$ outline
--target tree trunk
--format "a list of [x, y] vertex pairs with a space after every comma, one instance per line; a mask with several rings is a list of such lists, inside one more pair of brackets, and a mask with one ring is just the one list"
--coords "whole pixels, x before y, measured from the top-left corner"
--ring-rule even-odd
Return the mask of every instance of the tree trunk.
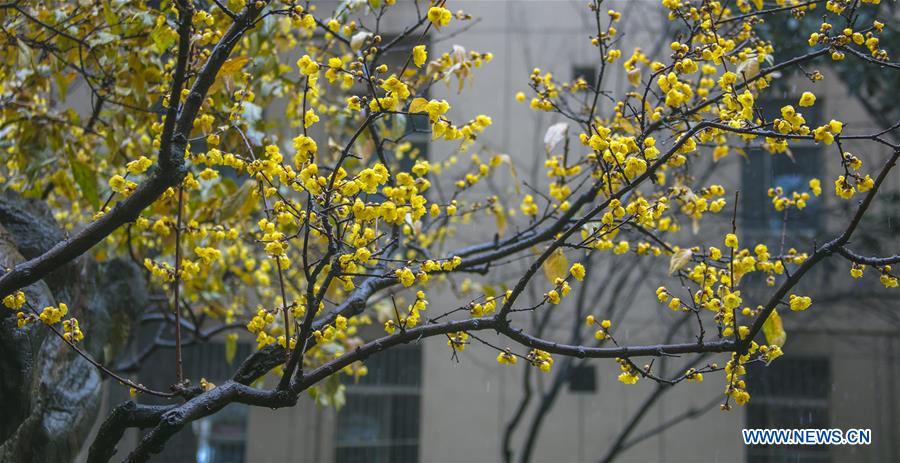
[[[18, 329], [15, 311], [0, 307], [0, 406], [0, 461], [31, 462], [70, 462], [77, 454], [97, 417], [102, 381], [101, 373], [40, 322]], [[111, 361], [126, 345], [134, 323], [147, 303], [147, 294], [140, 268], [132, 262], [116, 259], [100, 263], [89, 257], [83, 257], [60, 268], [43, 280], [24, 289], [29, 302], [36, 310], [64, 301], [69, 307], [69, 317], [76, 317], [86, 336], [80, 346], [99, 362]], [[65, 237], [42, 202], [24, 199], [8, 192], [0, 195], [0, 266], [7, 268], [42, 253]]]

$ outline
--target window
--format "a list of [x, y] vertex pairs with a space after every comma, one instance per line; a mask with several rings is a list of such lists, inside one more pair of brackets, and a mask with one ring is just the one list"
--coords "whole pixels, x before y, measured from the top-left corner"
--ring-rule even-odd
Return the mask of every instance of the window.
[[[244, 463], [247, 414], [247, 405], [231, 404], [219, 412], [192, 423], [192, 431], [197, 437], [196, 462], [201, 463]], [[214, 383], [219, 383], [229, 379], [237, 365], [229, 365], [226, 360], [224, 343], [206, 343], [184, 350], [184, 365], [185, 371]], [[234, 358], [239, 361], [250, 354], [250, 346], [246, 344], [239, 344]]]
[[[392, 164], [396, 161], [400, 169], [407, 171], [414, 165], [417, 160], [427, 160], [429, 156], [429, 148], [432, 131], [428, 114], [423, 113], [411, 114], [387, 113], [380, 116], [373, 126], [378, 138], [381, 142], [388, 162]], [[380, 62], [387, 64], [390, 69], [399, 71], [407, 62], [411, 48], [419, 42], [406, 38], [399, 42], [398, 51], [386, 54], [382, 57]], [[365, 85], [357, 84], [357, 96], [365, 96], [369, 90]], [[424, 92], [414, 96], [429, 99], [429, 93], [427, 87]], [[372, 201], [379, 201], [384, 198], [379, 195], [368, 198]], [[384, 42], [391, 42], [394, 38], [386, 35]], [[369, 135], [368, 130], [364, 135], [367, 139]], [[429, 45], [426, 40], [424, 44]]]
[[787, 212], [775, 210], [768, 193], [769, 188], [781, 187], [785, 195], [789, 196], [793, 192], [807, 191], [809, 179], [819, 176], [819, 151], [818, 147], [796, 146], [791, 148], [793, 158], [783, 154], [771, 154], [759, 149], [748, 150], [742, 173], [742, 215], [745, 225], [748, 230], [771, 236], [780, 236], [784, 226], [785, 217], [787, 217], [787, 228], [806, 234], [814, 234], [820, 226], [819, 217], [820, 200], [812, 196], [804, 209], [790, 208]]
[[[746, 159], [742, 162], [741, 213], [745, 230], [755, 235], [755, 239], [766, 241], [781, 236], [786, 216], [788, 229], [792, 230], [793, 234], [787, 237], [788, 247], [801, 244], [800, 239], [814, 236], [821, 226], [820, 213], [821, 202], [818, 198], [811, 196], [804, 209], [791, 208], [786, 211], [776, 211], [768, 194], [768, 189], [781, 187], [785, 196], [789, 196], [794, 192], [808, 192], [808, 183], [811, 178], [820, 176], [821, 150], [819, 146], [808, 142], [793, 141], [790, 145], [790, 154], [772, 154], [760, 148], [748, 148]], [[768, 122], [780, 116], [780, 107], [789, 104], [797, 105], [793, 100], [777, 99], [770, 99], [763, 102], [762, 106], [766, 109], [764, 116]], [[812, 108], [801, 108], [809, 126], [814, 127], [819, 124], [817, 111]]]
[[[231, 404], [218, 413], [194, 422], [187, 428], [173, 437], [171, 444], [166, 446], [157, 461], [196, 461], [200, 463], [243, 463], [245, 459], [245, 446], [247, 419], [247, 405]], [[211, 342], [186, 347], [183, 352], [183, 368], [186, 375], [197, 385], [201, 377], [212, 383], [219, 384], [230, 378], [238, 363], [251, 353], [249, 344], [238, 343], [233, 363], [229, 364], [226, 360], [224, 343]], [[171, 382], [174, 375], [171, 361], [173, 350], [157, 350], [146, 362], [139, 375], [139, 382], [157, 389], [163, 389]], [[140, 396], [143, 403], [161, 403], [148, 396]]]
[[347, 385], [346, 403], [338, 413], [336, 439], [336, 463], [384, 463], [397, 462], [414, 463], [418, 461], [419, 445], [421, 379], [421, 348], [417, 345], [406, 345], [388, 350], [371, 357], [367, 361], [368, 374], [360, 378], [359, 383]]
[[196, 459], [197, 463], [239, 463], [244, 462], [247, 413], [247, 406], [238, 404], [231, 404], [216, 414], [197, 421], [192, 424], [198, 440]]
[[573, 367], [569, 379], [569, 391], [575, 393], [589, 393], [596, 392], [596, 375], [595, 366], [591, 365], [578, 365]]
[[[829, 428], [828, 395], [831, 375], [828, 358], [788, 358], [782, 357], [767, 366], [757, 363], [749, 366], [747, 375], [748, 389], [752, 397], [746, 408], [746, 428]], [[828, 446], [758, 446], [746, 446], [747, 461], [751, 463], [808, 463], [826, 463], [830, 461]]]
[[595, 87], [596, 83], [597, 71], [595, 66], [591, 66], [574, 66], [572, 69], [572, 80], [574, 81], [579, 78], [582, 78], [587, 84], [591, 88]]

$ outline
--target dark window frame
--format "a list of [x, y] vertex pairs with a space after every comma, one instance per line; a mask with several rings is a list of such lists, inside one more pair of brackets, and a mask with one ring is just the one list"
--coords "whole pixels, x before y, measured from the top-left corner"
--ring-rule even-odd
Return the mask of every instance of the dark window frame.
[[366, 362], [368, 374], [360, 378], [358, 382], [347, 385], [345, 390], [346, 402], [338, 413], [334, 443], [335, 449], [335, 462], [340, 463], [370, 462], [375, 463], [400, 461], [414, 463], [419, 459], [422, 413], [421, 407], [422, 383], [422, 348], [418, 343], [400, 346], [371, 357]]
[[585, 80], [589, 88], [594, 88], [596, 85], [597, 74], [598, 74], [597, 66], [588, 64], [582, 64], [578, 65], [573, 65], [571, 70], [572, 74], [572, 83], [580, 77]]
[[[746, 157], [741, 162], [741, 184], [740, 212], [742, 228], [756, 241], [779, 244], [784, 228], [784, 212], [775, 210], [768, 189], [782, 186], [784, 195], [788, 196], [795, 192], [807, 192], [809, 178], [822, 178], [821, 159], [825, 147], [808, 141], [795, 140], [790, 143], [790, 155], [783, 153], [772, 154], [757, 145], [764, 140], [756, 139], [756, 145], [745, 150]], [[785, 238], [785, 244], [790, 247], [804, 244], [821, 233], [825, 225], [821, 217], [822, 199], [811, 196], [805, 209], [790, 208], [787, 212], [787, 229], [791, 232]], [[813, 128], [821, 124], [819, 110], [821, 99], [815, 107], [799, 108], [795, 99], [783, 98], [765, 98], [760, 101], [760, 105], [764, 110], [761, 116], [768, 122], [780, 117], [780, 108], [786, 105], [792, 105], [805, 116], [807, 126]]]
[[[746, 379], [751, 399], [744, 409], [745, 428], [758, 429], [789, 429], [830, 428], [830, 390], [832, 370], [828, 356], [804, 357], [779, 358], [767, 366], [760, 363], [748, 365]], [[747, 463], [783, 463], [804, 462], [827, 463], [831, 461], [829, 446], [790, 446], [755, 445], [744, 447]]]

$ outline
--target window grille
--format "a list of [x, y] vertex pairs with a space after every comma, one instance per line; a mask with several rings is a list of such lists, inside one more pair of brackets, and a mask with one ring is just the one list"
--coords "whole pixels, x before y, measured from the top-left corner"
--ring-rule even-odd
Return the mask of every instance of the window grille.
[[419, 445], [421, 378], [421, 347], [416, 345], [407, 345], [385, 351], [369, 358], [366, 362], [368, 374], [360, 378], [359, 383], [347, 385], [346, 403], [338, 414], [335, 442], [336, 448], [336, 462], [341, 463], [383, 463], [397, 462], [414, 463], [418, 461]]
[[[780, 357], [768, 366], [757, 363], [750, 365], [747, 370], [748, 391], [752, 396], [746, 407], [745, 427], [763, 429], [788, 429], [829, 428], [829, 390], [831, 382], [830, 366], [827, 358]], [[828, 446], [775, 446], [755, 445], [746, 447], [746, 455], [748, 463], [827, 463], [831, 461]]]
[[596, 392], [596, 370], [594, 365], [579, 365], [572, 367], [572, 371], [569, 378], [569, 391], [575, 393], [591, 393]]
[[[779, 243], [784, 227], [785, 212], [775, 210], [768, 192], [770, 188], [782, 187], [784, 196], [790, 197], [793, 192], [801, 193], [809, 190], [808, 180], [820, 176], [822, 147], [810, 142], [794, 141], [790, 143], [790, 155], [782, 153], [772, 154], [757, 146], [764, 141], [759, 139], [752, 142], [756, 145], [746, 150], [746, 159], [742, 160], [740, 212], [745, 230], [756, 240], [770, 244]], [[803, 238], [814, 238], [822, 226], [820, 218], [821, 200], [811, 195], [805, 209], [790, 208], [787, 212], [787, 228], [793, 232], [786, 239], [786, 244], [791, 247], [804, 244]], [[768, 123], [780, 116], [780, 107], [790, 104], [803, 114], [808, 126], [813, 128], [821, 124], [815, 107], [800, 108], [794, 100], [774, 98], [765, 100], [760, 104], [765, 110], [762, 115]], [[828, 184], [822, 184], [823, 191], [827, 190]]]

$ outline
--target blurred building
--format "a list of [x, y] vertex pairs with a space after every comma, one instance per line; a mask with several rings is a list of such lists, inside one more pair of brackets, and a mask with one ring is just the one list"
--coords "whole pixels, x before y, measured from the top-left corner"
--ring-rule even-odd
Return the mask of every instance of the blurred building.
[[[748, 378], [751, 403], [725, 412], [714, 401], [724, 392], [724, 374], [709, 374], [701, 384], [681, 383], [650, 406], [626, 442], [635, 444], [618, 455], [617, 461], [831, 462], [900, 460], [898, 381], [900, 346], [897, 301], [861, 296], [859, 288], [846, 284], [849, 262], [833, 256], [817, 267], [798, 292], [812, 295], [816, 303], [808, 312], [784, 314], [788, 337], [784, 356], [768, 366], [754, 366]], [[340, 411], [315, 406], [305, 395], [297, 408], [276, 410], [230, 405], [226, 411], [196, 423], [158, 461], [197, 461], [205, 463], [272, 462], [485, 462], [502, 460], [504, 431], [523, 396], [523, 361], [511, 368], [497, 365], [494, 351], [474, 344], [454, 358], [443, 338], [433, 338], [374, 356], [367, 362], [369, 375], [346, 387], [346, 404]], [[451, 120], [467, 120], [480, 113], [492, 116], [494, 123], [480, 138], [476, 150], [482, 153], [507, 152], [516, 164], [519, 176], [537, 186], [543, 183], [544, 135], [547, 127], [562, 120], [556, 114], [536, 113], [514, 99], [516, 91], [528, 91], [528, 76], [535, 66], [566, 81], [580, 75], [593, 84], [598, 69], [597, 52], [588, 39], [597, 32], [585, 1], [474, 0], [450, 2], [479, 19], [465, 33], [453, 36], [452, 29], [432, 36], [430, 51], [438, 54], [454, 45], [494, 54], [494, 61], [476, 70], [474, 78], [459, 95], [455, 86], [434, 86], [431, 93], [452, 103]], [[541, 396], [552, 387], [552, 374], [532, 382], [532, 400], [511, 444], [518, 462], [527, 435], [534, 434], [533, 462], [600, 461], [658, 385], [645, 379], [630, 387], [617, 381], [618, 367], [611, 359], [579, 363], [535, 433], [530, 430]], [[793, 159], [749, 151], [745, 157], [732, 152], [716, 166], [730, 197], [736, 189], [741, 191], [738, 223], [743, 243], [762, 242], [777, 250], [782, 242], [782, 216], [773, 210], [766, 189], [779, 185], [790, 191], [815, 176], [822, 178], [825, 193], [801, 213], [788, 218], [792, 232], [783, 241], [804, 251], [831, 238], [847, 213], [830, 193], [838, 156], [834, 147], [796, 145]], [[617, 338], [624, 345], [658, 343], [681, 315], [657, 303], [653, 291], [665, 281], [663, 260], [647, 258], [643, 281], [628, 288], [634, 300], [615, 325]], [[809, 124], [839, 116], [849, 131], [860, 132], [878, 128], [842, 84], [820, 61], [809, 68], [822, 70], [830, 78], [815, 84], [798, 79], [764, 103], [776, 109], [804, 91], [812, 88], [819, 98]], [[860, 447], [749, 448], [742, 444], [740, 429], [745, 427], [776, 428], [872, 428], [873, 445]], [[653, 1], [605, 4], [624, 13], [619, 47], [626, 56], [638, 45], [650, 56], [664, 56], [670, 38], [665, 19]], [[197, 369], [210, 379], [228, 374], [210, 367], [222, 356], [221, 344], [193, 350]], [[602, 86], [616, 96], [630, 89], [619, 61], [606, 76]], [[859, 153], [852, 142], [844, 148], [862, 157], [867, 168], [876, 169], [887, 154], [868, 144]], [[452, 147], [419, 140], [431, 159], [442, 160], [451, 154]], [[896, 202], [871, 211], [873, 229], [897, 213]], [[730, 229], [730, 213], [712, 220], [711, 236], [719, 238]], [[554, 324], [543, 336], [567, 340], [569, 320]], [[460, 304], [450, 293], [430, 305], [433, 314]], [[461, 245], [491, 239], [461, 225]], [[759, 281], [757, 294], [743, 292], [754, 304], [763, 302], [772, 290]], [[591, 272], [584, 285], [608, 285], [612, 275]], [[399, 31], [407, 21], [397, 12], [382, 20]], [[877, 293], [877, 280], [868, 274], [861, 284]], [[895, 231], [885, 248], [896, 251], [900, 242]], [[599, 113], [610, 112], [612, 102], [601, 98]], [[587, 310], [601, 318], [610, 307], [592, 307]], [[894, 172], [887, 188], [897, 191], [900, 179]], [[727, 356], [717, 355], [703, 361], [724, 364]], [[668, 368], [673, 372], [684, 362], [677, 358]], [[505, 206], [518, 209], [517, 197]], [[514, 276], [517, 266], [502, 271]], [[565, 304], [553, 310], [574, 310]], [[507, 187], [498, 179], [497, 192]], [[329, 10], [320, 4], [318, 14]]]

